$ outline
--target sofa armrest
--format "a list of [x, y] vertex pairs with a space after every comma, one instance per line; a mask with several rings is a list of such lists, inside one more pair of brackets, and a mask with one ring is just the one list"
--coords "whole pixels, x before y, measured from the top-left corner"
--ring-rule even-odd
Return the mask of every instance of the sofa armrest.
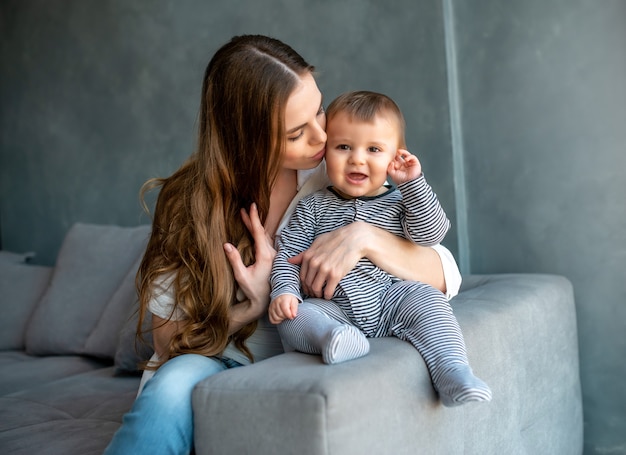
[[[196, 443], [196, 453], [296, 453], [300, 454], [351, 453], [348, 446], [354, 434], [384, 434], [388, 437], [404, 439], [401, 429], [407, 424], [399, 419], [414, 418], [417, 425], [425, 410], [437, 407], [437, 401], [421, 358], [409, 344], [396, 339], [385, 338], [372, 340], [370, 355], [363, 358], [336, 365], [324, 365], [319, 357], [294, 352], [277, 356], [247, 367], [228, 371], [202, 382], [194, 391], [194, 408], [196, 434], [203, 435]], [[333, 432], [344, 433], [346, 437], [337, 437], [335, 442], [346, 442], [338, 447], [332, 447], [326, 432], [331, 431], [330, 425]], [[384, 453], [380, 447], [369, 445], [370, 453]], [[384, 447], [386, 437], [376, 441]], [[421, 422], [427, 425], [435, 423]]]
[[444, 408], [438, 401], [422, 358], [409, 344], [394, 338], [372, 339], [370, 355], [338, 365], [324, 365], [319, 357], [297, 353], [287, 353], [250, 366], [227, 371], [209, 378], [196, 387], [193, 398], [197, 454], [226, 453], [282, 454], [419, 453], [530, 453], [573, 454], [582, 451], [582, 421], [575, 312], [571, 285], [565, 278], [547, 275], [496, 275], [473, 278], [476, 285], [458, 295], [452, 303], [465, 337], [471, 364], [475, 372], [491, 386], [494, 397], [491, 403], [472, 403], [456, 408]]

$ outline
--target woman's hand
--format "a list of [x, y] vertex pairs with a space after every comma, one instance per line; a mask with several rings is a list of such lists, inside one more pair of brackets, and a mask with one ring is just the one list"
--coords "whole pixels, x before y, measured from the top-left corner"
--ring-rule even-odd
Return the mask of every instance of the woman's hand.
[[233, 333], [238, 330], [236, 326], [240, 328], [262, 316], [267, 310], [269, 303], [269, 295], [270, 291], [269, 278], [276, 251], [260, 220], [256, 204], [252, 204], [249, 213], [243, 208], [240, 212], [244, 223], [253, 236], [255, 247], [255, 262], [247, 267], [243, 264], [240, 253], [232, 244], [226, 243], [224, 249], [233, 270], [234, 276], [239, 286], [249, 301], [241, 303], [241, 307], [234, 305], [235, 313], [231, 322]]
[[301, 265], [300, 275], [303, 291], [310, 296], [327, 299], [331, 298], [340, 280], [351, 271], [360, 259], [366, 257], [374, 264], [383, 270], [403, 280], [422, 281], [446, 293], [446, 285], [440, 257], [434, 249], [420, 246], [384, 230], [364, 222], [355, 222], [331, 232], [321, 235], [313, 243], [309, 249], [289, 259], [289, 262]]
[[363, 222], [355, 222], [329, 233], [318, 236], [309, 249], [289, 259], [291, 263], [300, 265], [300, 276], [304, 292], [310, 296], [327, 299], [331, 298], [339, 282], [365, 255], [364, 247], [370, 239], [371, 226]]

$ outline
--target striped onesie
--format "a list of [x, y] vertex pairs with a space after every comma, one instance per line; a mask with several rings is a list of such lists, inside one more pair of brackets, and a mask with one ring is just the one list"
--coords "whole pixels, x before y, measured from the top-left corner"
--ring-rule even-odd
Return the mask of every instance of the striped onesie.
[[[357, 221], [364, 221], [423, 246], [430, 246], [440, 243], [451, 225], [434, 192], [422, 175], [416, 179], [401, 184], [395, 189], [391, 188], [380, 196], [345, 199], [330, 187], [311, 194], [300, 200], [287, 225], [277, 238], [278, 251], [270, 278], [272, 299], [283, 294], [293, 294], [301, 301], [295, 319], [286, 319], [277, 326], [284, 343], [302, 352], [322, 355], [325, 363], [335, 363], [360, 357], [370, 351], [368, 337], [395, 336], [412, 344], [424, 358], [434, 385], [446, 405], [453, 406], [475, 398], [449, 390], [449, 376], [456, 370], [469, 368], [463, 336], [447, 299], [440, 291], [425, 283], [402, 280], [380, 269], [366, 258], [362, 258], [357, 264], [339, 283], [330, 301], [301, 295], [299, 268], [286, 260], [309, 248], [316, 237]], [[340, 349], [328, 342], [332, 330], [349, 331], [350, 342], [343, 344]]]

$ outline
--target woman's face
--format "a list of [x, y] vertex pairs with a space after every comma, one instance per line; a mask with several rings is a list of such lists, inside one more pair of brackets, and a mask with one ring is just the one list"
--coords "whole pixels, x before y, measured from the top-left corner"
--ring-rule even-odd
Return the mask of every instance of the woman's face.
[[286, 145], [283, 168], [287, 169], [298, 170], [312, 169], [320, 163], [324, 156], [326, 139], [325, 126], [326, 122], [324, 110], [322, 104], [322, 96], [312, 74], [308, 73], [300, 78], [300, 82], [288, 99], [285, 110]]

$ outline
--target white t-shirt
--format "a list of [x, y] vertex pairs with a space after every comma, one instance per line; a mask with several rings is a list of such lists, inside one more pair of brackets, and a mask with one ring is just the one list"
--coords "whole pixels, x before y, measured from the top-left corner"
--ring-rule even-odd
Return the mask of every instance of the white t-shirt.
[[[267, 315], [259, 320], [257, 330], [246, 342], [256, 362], [283, 352], [283, 347], [276, 329], [269, 321]], [[298, 172], [298, 193], [289, 206], [277, 229], [277, 236], [285, 226], [298, 201], [303, 197], [329, 185], [330, 183], [326, 174], [325, 162], [323, 161], [316, 169]], [[163, 319], [181, 320], [181, 316], [174, 305], [175, 301], [175, 295], [172, 284], [173, 275], [163, 276], [163, 281], [153, 283], [155, 287], [153, 299], [149, 303], [150, 312]], [[433, 247], [440, 256], [447, 288], [447, 298], [451, 298], [457, 294], [461, 283], [461, 276], [455, 260], [449, 250], [439, 244]], [[242, 364], [249, 364], [250, 360], [240, 351], [231, 344], [224, 351], [223, 356], [230, 358]], [[157, 359], [155, 354], [152, 360]]]

